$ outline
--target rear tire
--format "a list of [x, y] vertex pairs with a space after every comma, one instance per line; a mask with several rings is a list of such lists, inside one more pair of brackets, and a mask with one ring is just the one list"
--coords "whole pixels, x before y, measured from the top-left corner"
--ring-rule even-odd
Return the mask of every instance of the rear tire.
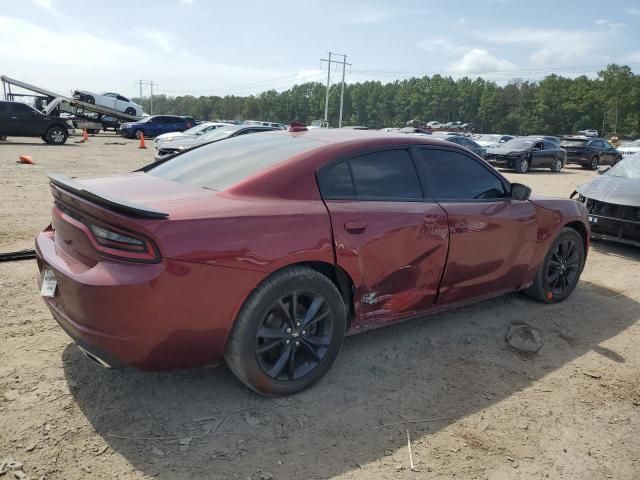
[[0, 141], [5, 141], [7, 140], [7, 136], [0, 136]]
[[266, 396], [290, 395], [310, 386], [324, 376], [333, 363], [342, 345], [346, 330], [346, 310], [343, 298], [331, 280], [318, 272], [307, 267], [295, 266], [275, 273], [262, 283], [249, 297], [240, 311], [228, 341], [225, 354], [227, 364], [240, 381], [256, 392]]
[[551, 171], [555, 173], [559, 173], [561, 171], [563, 164], [562, 166], [563, 163], [561, 159], [556, 159], [554, 162], [553, 166], [551, 167]]
[[136, 114], [136, 110], [134, 108], [130, 107], [126, 109], [124, 113], [128, 115], [135, 116]]
[[597, 169], [599, 165], [599, 157], [597, 156], [593, 156], [590, 161], [588, 168], [591, 170], [597, 170]]
[[92, 96], [86, 96], [85, 99], [86, 102], [91, 104], [95, 104], [95, 98]]
[[580, 234], [572, 228], [564, 227], [552, 244], [539, 270], [533, 283], [525, 292], [529, 296], [544, 303], [557, 303], [567, 299], [577, 285], [584, 266], [585, 258], [585, 251], [584, 242]]
[[54, 145], [63, 145], [66, 141], [68, 137], [68, 133], [66, 129], [60, 126], [54, 126], [50, 127], [46, 134], [46, 139], [47, 143]]

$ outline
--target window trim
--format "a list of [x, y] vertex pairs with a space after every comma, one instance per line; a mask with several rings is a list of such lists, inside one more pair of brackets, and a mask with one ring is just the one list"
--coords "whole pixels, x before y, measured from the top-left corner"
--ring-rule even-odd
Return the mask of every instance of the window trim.
[[[417, 169], [414, 156], [411, 150], [412, 144], [399, 144], [379, 147], [381, 146], [367, 148], [348, 155], [342, 155], [318, 168], [315, 173], [317, 186], [322, 199], [326, 201], [367, 201], [390, 202], [421, 202], [434, 203], [434, 199], [429, 195], [426, 194], [426, 190]], [[364, 196], [358, 196], [350, 160], [358, 158], [367, 155], [384, 152], [392, 150], [400, 150], [404, 151], [408, 154], [422, 194], [422, 198], [390, 197]], [[342, 162], [346, 162], [349, 170], [351, 181], [355, 195], [354, 196], [342, 195], [325, 195], [322, 190], [320, 179], [322, 172]]]
[[[416, 165], [416, 171], [418, 171], [417, 165], [419, 150], [450, 151], [464, 156], [478, 164], [499, 180], [505, 191], [505, 197], [492, 199], [451, 199], [439, 198], [437, 187], [431, 177], [427, 178], [429, 191], [433, 193], [433, 199], [438, 203], [497, 203], [512, 199], [509, 195], [511, 188], [511, 184], [508, 180], [481, 158], [470, 155], [461, 149], [455, 148], [451, 148], [447, 146], [423, 145], [413, 145], [411, 149]], [[421, 176], [418, 172], [419, 180], [422, 182]]]

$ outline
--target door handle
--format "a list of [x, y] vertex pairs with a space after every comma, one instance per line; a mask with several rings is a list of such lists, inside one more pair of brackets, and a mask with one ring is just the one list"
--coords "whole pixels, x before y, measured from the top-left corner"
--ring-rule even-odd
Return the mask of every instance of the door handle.
[[16, 116], [12, 116], [9, 118], [13, 119], [17, 119], [17, 117]]
[[367, 225], [368, 224], [364, 221], [348, 221], [344, 223], [344, 225], [345, 229], [350, 232], [358, 232], [358, 233], [366, 229]]

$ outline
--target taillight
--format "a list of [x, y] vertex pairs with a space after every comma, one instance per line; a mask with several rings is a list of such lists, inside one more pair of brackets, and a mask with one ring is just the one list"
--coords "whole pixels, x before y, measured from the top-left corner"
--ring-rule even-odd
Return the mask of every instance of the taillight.
[[94, 247], [103, 254], [125, 260], [147, 262], [156, 262], [161, 260], [157, 249], [151, 240], [143, 236], [119, 229], [110, 225], [101, 225], [89, 223], [87, 224], [95, 242]]
[[56, 201], [52, 214], [59, 216], [67, 223], [72, 225], [82, 231], [89, 240], [96, 251], [105, 256], [127, 261], [151, 263], [158, 263], [161, 259], [159, 250], [152, 240], [143, 235], [125, 230], [118, 227], [95, 220], [69, 208], [60, 202]]

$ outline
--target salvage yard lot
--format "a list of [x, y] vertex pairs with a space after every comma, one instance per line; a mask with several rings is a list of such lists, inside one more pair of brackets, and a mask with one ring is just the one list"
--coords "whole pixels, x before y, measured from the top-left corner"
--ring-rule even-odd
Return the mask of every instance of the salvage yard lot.
[[[37, 294], [35, 261], [0, 263], [0, 461], [9, 457], [24, 464], [24, 472], [34, 478], [241, 478], [491, 478], [639, 479], [640, 475], [640, 249], [594, 242], [577, 292], [561, 305], [541, 305], [517, 293], [453, 311], [348, 338], [332, 370], [314, 387], [290, 398], [266, 399], [253, 394], [224, 367], [158, 374], [103, 370], [84, 358], [53, 320]], [[49, 223], [51, 199], [44, 171], [61, 171], [70, 176], [94, 176], [131, 171], [152, 160], [153, 149], [139, 150], [136, 142], [108, 134], [92, 136], [88, 143], [48, 146], [39, 140], [12, 138], [0, 144], [0, 253], [33, 247], [34, 234]], [[571, 166], [556, 174], [543, 170], [522, 175], [506, 172], [508, 179], [530, 185], [536, 194], [566, 197], [579, 185], [594, 177], [595, 173]], [[525, 322], [539, 330], [545, 343], [537, 357], [526, 360], [509, 350], [504, 339], [510, 323]], [[407, 430], [411, 437], [417, 472], [408, 469]], [[17, 165], [18, 155], [31, 155], [37, 165]]]

